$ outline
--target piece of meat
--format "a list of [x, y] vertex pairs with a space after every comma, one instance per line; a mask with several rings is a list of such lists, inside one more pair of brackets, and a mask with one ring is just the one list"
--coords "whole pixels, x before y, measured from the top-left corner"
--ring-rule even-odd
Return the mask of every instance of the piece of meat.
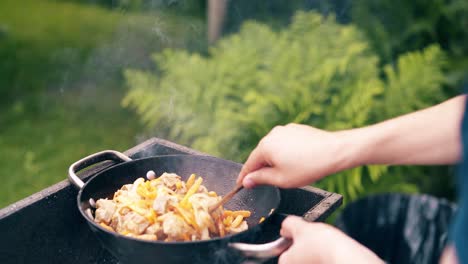
[[114, 201], [118, 202], [119, 203], [124, 203], [132, 201], [136, 201], [141, 200], [141, 199], [140, 195], [135, 192], [137, 191], [133, 192], [132, 190], [121, 190], [123, 189], [119, 190], [114, 194]]
[[[193, 195], [189, 198], [189, 202], [191, 203], [196, 222], [199, 227], [204, 231], [204, 229], [215, 226], [214, 222], [210, 214], [208, 209], [211, 205], [215, 204], [218, 200], [218, 198], [209, 196], [205, 193], [198, 193]], [[209, 232], [208, 235], [202, 232], [202, 239], [209, 239]]]
[[181, 240], [185, 237], [190, 237], [192, 232], [193, 232], [191, 227], [181, 218], [175, 215], [172, 211], [160, 217], [163, 221], [163, 231], [168, 237], [169, 238], [175, 240]]
[[167, 206], [170, 204], [174, 204], [177, 203], [177, 198], [173, 196], [164, 194], [159, 194], [154, 201], [152, 206], [155, 212], [161, 215], [166, 213]]
[[158, 222], [155, 223], [151, 225], [145, 230], [145, 234], [155, 235], [160, 239], [165, 236], [162, 225]]
[[212, 205], [216, 204], [221, 198], [222, 197], [213, 197], [208, 195], [208, 193], [195, 193], [189, 198], [189, 202], [193, 205], [193, 209], [208, 211], [208, 208]]
[[204, 228], [201, 233], [200, 240], [206, 240], [210, 239], [210, 233], [208, 228]]
[[172, 190], [176, 190], [176, 186], [178, 182], [181, 182], [181, 177], [176, 174], [172, 173], [163, 173], [158, 179], [166, 186]]
[[151, 234], [145, 234], [141, 235], [135, 236], [137, 238], [147, 240], [156, 240], [159, 238], [155, 235]]
[[197, 191], [199, 193], [208, 193], [208, 192], [207, 188], [203, 185], [201, 185]]
[[122, 186], [123, 187], [119, 189], [121, 190], [125, 190], [126, 191], [131, 190], [131, 189], [133, 185], [134, 184], [126, 184]]
[[95, 221], [99, 223], [103, 222], [108, 225], [111, 221], [112, 217], [115, 212], [117, 207], [114, 201], [106, 199], [99, 199], [96, 203], [95, 220]]
[[[129, 232], [135, 235], [138, 235], [143, 234], [150, 224], [148, 220], [144, 217], [137, 213], [132, 211], [131, 211], [126, 214], [122, 216], [117, 214], [116, 215], [112, 220], [112, 225], [111, 225], [116, 231], [121, 233], [125, 233]], [[113, 222], [115, 221], [116, 223]]]
[[[122, 224], [121, 224], [123, 216], [116, 212], [112, 217], [110, 225], [115, 231], [119, 232], [123, 230], [122, 228]], [[120, 210], [121, 212], [121, 209], [117, 209]]]
[[180, 181], [180, 186], [176, 188], [175, 193], [178, 194], [182, 194], [180, 195], [186, 194], [187, 190], [188, 191], [184, 182], [182, 181]]

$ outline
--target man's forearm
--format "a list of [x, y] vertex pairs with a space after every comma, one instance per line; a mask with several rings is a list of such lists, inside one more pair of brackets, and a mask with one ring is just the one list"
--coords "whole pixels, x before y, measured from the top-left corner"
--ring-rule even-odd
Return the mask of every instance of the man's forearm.
[[367, 127], [340, 132], [344, 142], [343, 146], [349, 150], [350, 167], [368, 164], [406, 164], [423, 165], [452, 164], [460, 161], [462, 148], [461, 143], [461, 122], [463, 115], [466, 96], [462, 95], [451, 99], [438, 105]]

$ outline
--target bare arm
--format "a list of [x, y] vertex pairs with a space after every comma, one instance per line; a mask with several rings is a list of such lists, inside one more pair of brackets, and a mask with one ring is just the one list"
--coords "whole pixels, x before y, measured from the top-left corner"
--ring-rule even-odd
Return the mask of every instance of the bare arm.
[[329, 132], [308, 126], [292, 124], [277, 127], [264, 137], [248, 158], [239, 176], [238, 181], [243, 181], [245, 187], [252, 187], [257, 184], [270, 184], [288, 188], [309, 184], [323, 177], [336, 172], [365, 164], [424, 164], [428, 165], [443, 164], [452, 164], [458, 162], [461, 157], [461, 135], [460, 128], [463, 115], [466, 96], [462, 95], [454, 98], [435, 106], [367, 127], [335, 132]]
[[[258, 184], [270, 184], [285, 188], [291, 188], [306, 185], [335, 172], [366, 164], [449, 164], [458, 162], [461, 158], [462, 149], [460, 128], [463, 115], [466, 96], [458, 96], [441, 104], [368, 127], [335, 132], [330, 132], [303, 125], [292, 124], [277, 127], [264, 137], [250, 155], [239, 174], [238, 182], [242, 182], [245, 187], [250, 188]], [[318, 257], [325, 256], [326, 263], [330, 263], [330, 257], [345, 257], [344, 263], [350, 259], [355, 259], [356, 255], [362, 258], [361, 262], [376, 263], [382, 262], [368, 250], [327, 227], [310, 224], [304, 224], [291, 218], [285, 220], [281, 231], [283, 235], [293, 239], [294, 245], [280, 257], [280, 263], [296, 261], [300, 263], [315, 261], [319, 263]], [[329, 242], [341, 243], [349, 252], [328, 252], [327, 249], [336, 247], [331, 246], [317, 252], [310, 251], [310, 245], [314, 245], [314, 238], [319, 238], [317, 245], [325, 245]], [[440, 264], [457, 264], [453, 248], [449, 247], [442, 258]], [[327, 230], [323, 238], [316, 235]], [[301, 232], [293, 232], [297, 228]]]
[[409, 164], [418, 165], [451, 164], [458, 162], [461, 157], [461, 122], [463, 115], [466, 96], [458, 96], [433, 107], [402, 116], [368, 127], [341, 132], [344, 140], [351, 150], [350, 155], [359, 158], [353, 162], [352, 166], [367, 164]]

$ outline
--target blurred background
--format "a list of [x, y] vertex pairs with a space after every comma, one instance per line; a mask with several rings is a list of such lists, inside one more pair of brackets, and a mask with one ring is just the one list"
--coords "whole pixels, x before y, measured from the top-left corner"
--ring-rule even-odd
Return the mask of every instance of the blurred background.
[[[0, 208], [65, 179], [68, 165], [84, 156], [105, 149], [125, 150], [153, 136], [164, 138], [225, 159], [243, 162], [260, 138], [276, 125], [296, 122], [331, 130], [364, 126], [441, 102], [465, 91], [468, 66], [468, 1], [462, 0], [328, 0], [255, 1], [247, 0], [1, 0], [0, 5], [0, 178]], [[366, 166], [343, 172], [316, 183], [318, 187], [345, 195], [345, 202], [373, 193], [382, 192], [426, 193], [454, 200], [454, 166], [414, 167]]]

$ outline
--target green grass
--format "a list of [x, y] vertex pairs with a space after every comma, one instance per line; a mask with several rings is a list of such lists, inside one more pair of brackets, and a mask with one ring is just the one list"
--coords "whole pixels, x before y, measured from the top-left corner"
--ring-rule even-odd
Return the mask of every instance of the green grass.
[[44, 0], [1, 0], [0, 5], [0, 181], [0, 208], [18, 200], [66, 178], [68, 166], [81, 157], [105, 149], [125, 150], [136, 144], [141, 127], [133, 113], [120, 107], [121, 99], [125, 92], [121, 71], [127, 67], [145, 67], [152, 53], [168, 47], [198, 48], [204, 45], [204, 29], [203, 22], [191, 17], [181, 17], [171, 12], [125, 13], [92, 5]]
[[[21, 95], [26, 91], [37, 91], [46, 88], [47, 84], [57, 81], [61, 74], [61, 67], [70, 68], [74, 65], [82, 63], [86, 56], [96, 44], [102, 42], [111, 36], [120, 17], [119, 13], [112, 13], [99, 8], [78, 5], [71, 3], [57, 3], [46, 1], [25, 0], [20, 2], [13, 0], [1, 0], [0, 5], [0, 26], [2, 33], [0, 40], [0, 73], [2, 77], [0, 81], [0, 92], [16, 95]], [[67, 49], [73, 49], [74, 56], [61, 56], [60, 53]]]
[[[19, 102], [4, 112], [9, 118], [0, 123], [0, 176], [2, 183], [0, 187], [0, 208], [66, 178], [68, 166], [78, 159], [94, 152], [107, 149], [125, 150], [136, 143], [135, 137], [139, 126], [134, 116], [110, 101], [106, 109], [86, 108], [73, 102], [72, 98], [45, 98], [32, 102]], [[68, 106], [64, 107], [65, 102]]]
[[[1, 0], [0, 5], [0, 86], [0, 103], [8, 96], [23, 96], [25, 92], [40, 91], [47, 88], [52, 84], [62, 81], [64, 72], [79, 72], [81, 67], [96, 48], [105, 45], [112, 45], [112, 42], [127, 42], [140, 47], [143, 51], [156, 50], [166, 47], [188, 47], [204, 45], [203, 24], [200, 20], [192, 17], [179, 17], [175, 12], [163, 11], [147, 13], [132, 13], [115, 10], [109, 10], [99, 6], [67, 2], [60, 2], [49, 0]], [[115, 39], [116, 34], [123, 35], [123, 39]], [[198, 34], [197, 38], [192, 38], [194, 33]], [[141, 54], [137, 54], [136, 58], [142, 58]], [[131, 62], [134, 58], [128, 57]]]

